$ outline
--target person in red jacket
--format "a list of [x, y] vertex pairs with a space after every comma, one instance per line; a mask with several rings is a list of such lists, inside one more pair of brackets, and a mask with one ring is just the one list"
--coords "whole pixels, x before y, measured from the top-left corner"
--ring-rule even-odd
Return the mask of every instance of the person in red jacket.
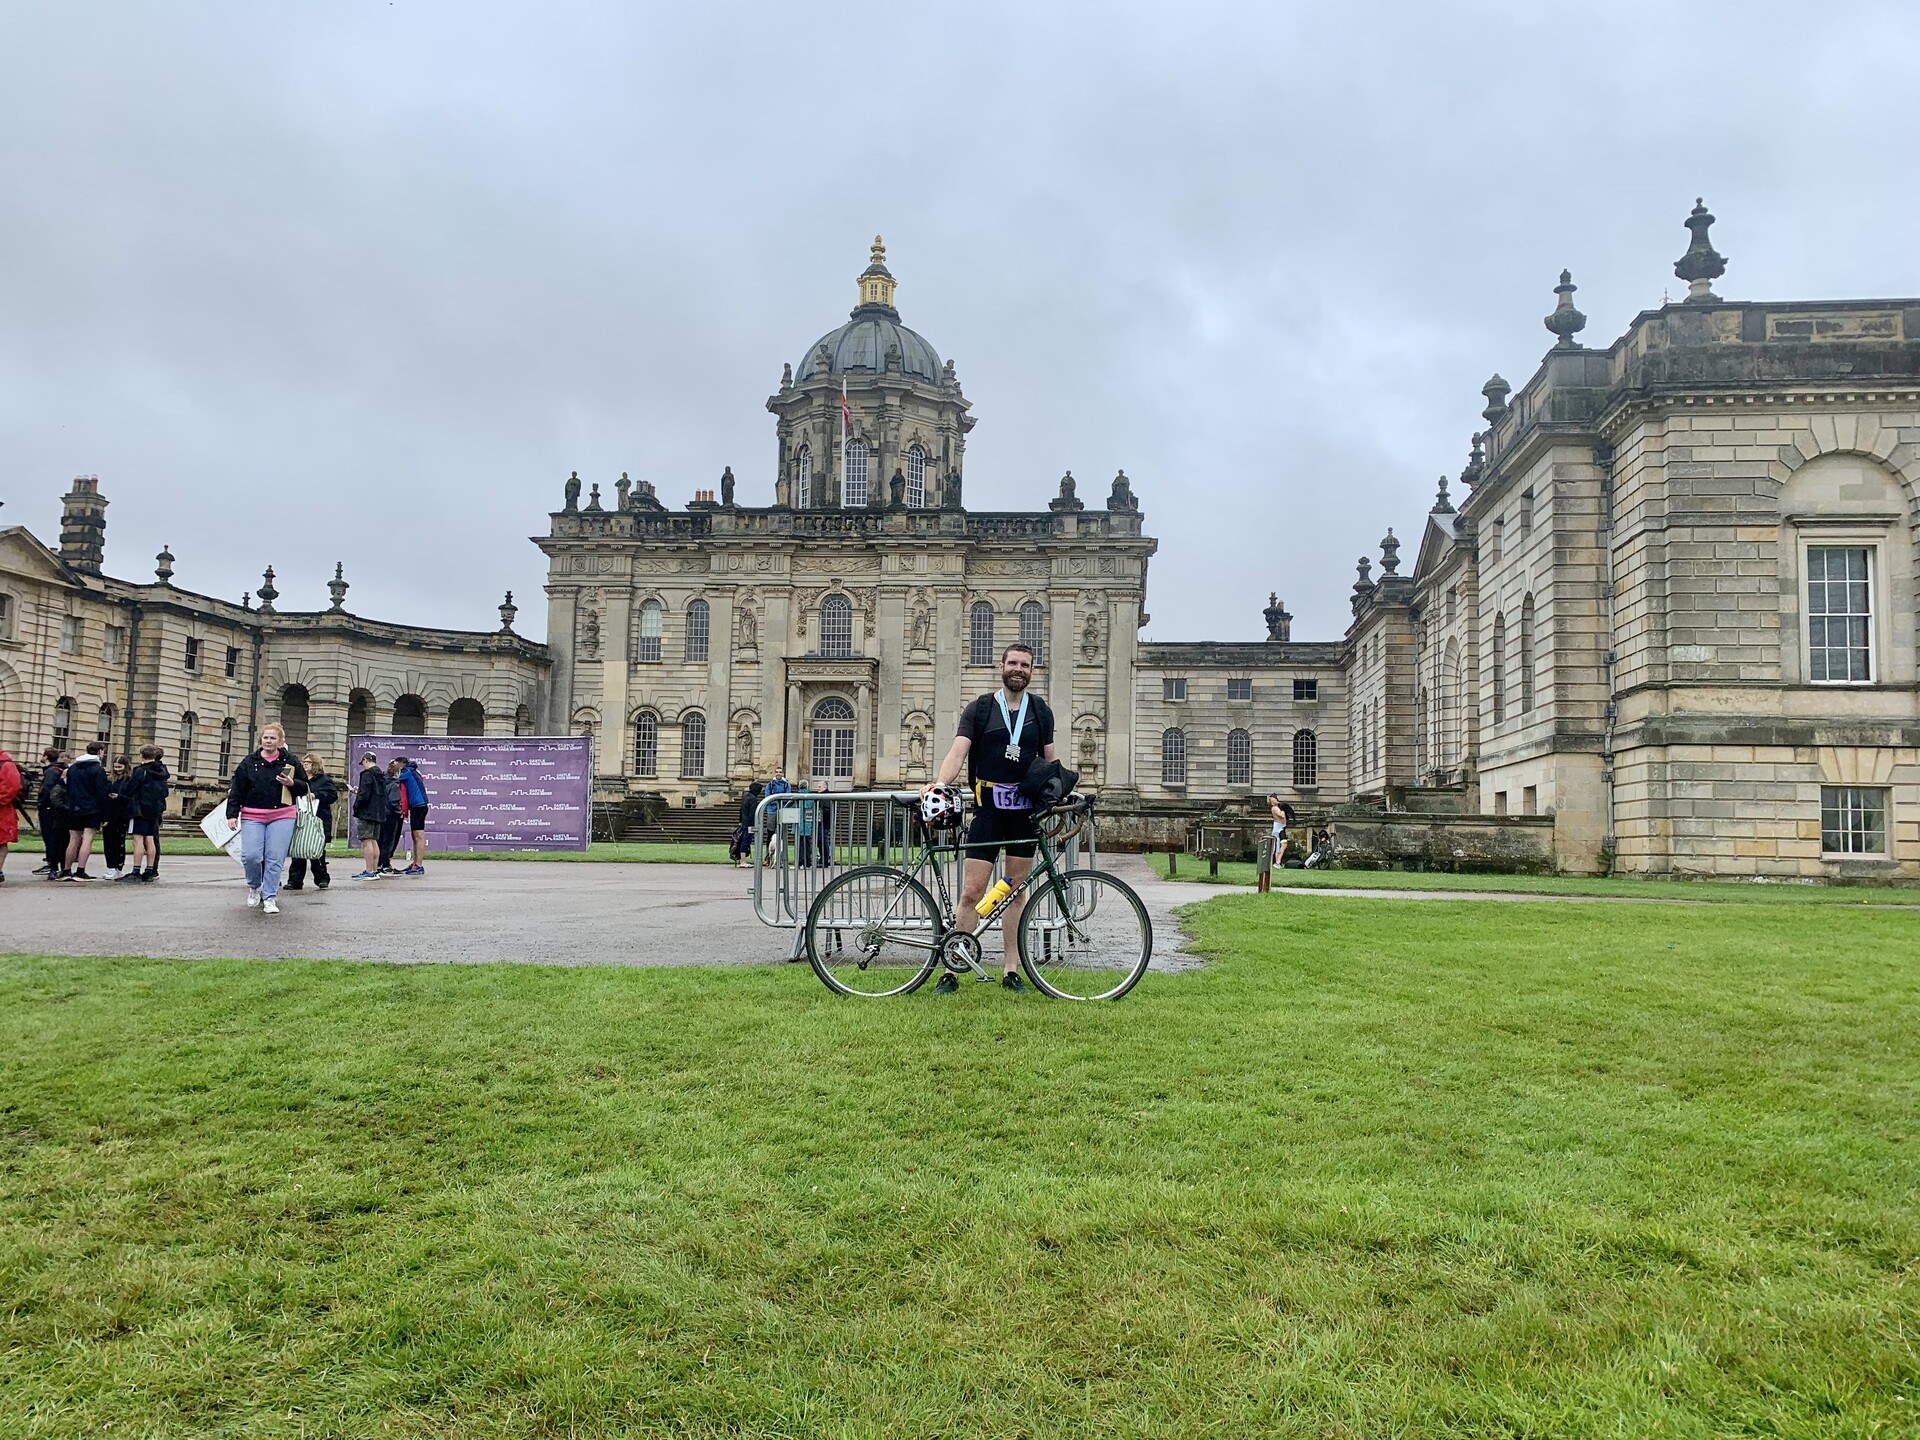
[[4, 866], [10, 845], [18, 841], [18, 814], [17, 801], [23, 787], [23, 779], [20, 769], [6, 750], [0, 747], [0, 884], [5, 882]]

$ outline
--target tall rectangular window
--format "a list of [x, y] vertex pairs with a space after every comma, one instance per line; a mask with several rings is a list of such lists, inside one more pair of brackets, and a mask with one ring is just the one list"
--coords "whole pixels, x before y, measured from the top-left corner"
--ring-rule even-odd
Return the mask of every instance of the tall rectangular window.
[[710, 632], [710, 608], [704, 600], [695, 599], [687, 606], [686, 617], [685, 660], [691, 663], [706, 663], [709, 658]]
[[1187, 760], [1186, 739], [1184, 731], [1178, 728], [1171, 728], [1162, 733], [1162, 784], [1170, 786], [1185, 785], [1187, 776]]
[[12, 596], [0, 592], [0, 639], [12, 639], [14, 609]]
[[1816, 683], [1859, 683], [1871, 681], [1871, 549], [1857, 546], [1811, 547], [1807, 553], [1809, 676]]
[[842, 495], [842, 508], [859, 508], [868, 504], [868, 451], [863, 441], [853, 440], [845, 447]]
[[60, 650], [62, 654], [76, 654], [80, 651], [82, 621], [80, 617], [68, 615], [61, 619]]
[[1252, 742], [1250, 732], [1237, 728], [1228, 733], [1226, 748], [1227, 784], [1235, 786], [1250, 786], [1252, 782]]
[[658, 664], [662, 659], [662, 642], [664, 623], [664, 609], [659, 603], [650, 599], [643, 602], [638, 615], [635, 658], [638, 663]]
[[994, 608], [990, 602], [977, 601], [969, 609], [969, 664], [977, 666], [991, 665], [997, 660], [994, 651]]
[[1240, 678], [1229, 678], [1227, 686], [1227, 697], [1229, 701], [1250, 701], [1252, 697], [1252, 682], [1250, 676]]
[[1033, 664], [1037, 667], [1044, 663], [1044, 644], [1045, 610], [1043, 605], [1036, 601], [1028, 601], [1021, 606], [1018, 613], [1020, 642], [1028, 647], [1032, 653]]
[[188, 672], [198, 672], [200, 667], [201, 639], [193, 637], [188, 637], [185, 642], [184, 667]]
[[1857, 855], [1882, 855], [1887, 853], [1887, 789], [1866, 787], [1821, 787], [1821, 819], [1822, 851], [1828, 854]]
[[114, 625], [106, 625], [103, 632], [103, 662], [109, 665], [120, 665], [125, 663], [128, 632], [125, 627]]
[[239, 650], [237, 646], [228, 645], [225, 649], [225, 666], [224, 673], [227, 678], [232, 678], [236, 676], [239, 662]]

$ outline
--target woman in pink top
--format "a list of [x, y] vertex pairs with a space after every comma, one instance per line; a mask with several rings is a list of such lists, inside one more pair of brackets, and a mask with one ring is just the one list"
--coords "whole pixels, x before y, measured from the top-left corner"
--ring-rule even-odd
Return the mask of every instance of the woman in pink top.
[[272, 722], [261, 730], [259, 748], [243, 758], [233, 774], [226, 810], [228, 820], [238, 820], [242, 831], [242, 859], [248, 884], [248, 907], [264, 904], [265, 914], [278, 914], [277, 895], [294, 828], [296, 798], [309, 789], [301, 767], [286, 748], [284, 729]]

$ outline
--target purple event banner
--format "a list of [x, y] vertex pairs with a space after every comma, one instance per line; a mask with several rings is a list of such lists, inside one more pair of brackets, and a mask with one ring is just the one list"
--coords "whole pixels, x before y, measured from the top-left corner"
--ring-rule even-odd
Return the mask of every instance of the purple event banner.
[[[363, 754], [373, 751], [382, 767], [401, 755], [413, 760], [430, 797], [427, 834], [431, 849], [455, 851], [521, 850], [540, 851], [585, 851], [589, 842], [592, 747], [591, 737], [477, 737], [376, 735], [350, 737], [351, 774], [340, 778], [341, 797], [335, 812], [350, 812]], [[357, 825], [350, 824], [349, 838], [357, 842]]]

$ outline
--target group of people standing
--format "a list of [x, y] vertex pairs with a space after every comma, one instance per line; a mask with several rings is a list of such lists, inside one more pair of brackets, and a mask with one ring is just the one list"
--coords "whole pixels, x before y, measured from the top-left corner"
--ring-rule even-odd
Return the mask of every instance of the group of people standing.
[[[50, 880], [79, 882], [97, 879], [138, 882], [156, 879], [159, 865], [158, 831], [172, 781], [160, 748], [145, 746], [136, 765], [123, 756], [108, 758], [106, 741], [90, 741], [78, 757], [51, 746], [43, 751], [34, 814], [46, 859], [32, 872]], [[25, 776], [11, 756], [0, 748], [0, 882], [5, 882], [5, 857], [19, 838], [20, 821], [25, 809]], [[105, 872], [97, 874], [89, 869], [96, 839], [104, 850]], [[128, 864], [129, 839], [134, 853]]]
[[[232, 778], [226, 806], [227, 820], [238, 823], [241, 833], [241, 858], [248, 888], [247, 904], [277, 915], [279, 893], [303, 890], [310, 869], [315, 889], [326, 890], [332, 881], [324, 847], [333, 834], [333, 811], [340, 789], [314, 754], [295, 759], [286, 748], [284, 730], [272, 723], [261, 731], [259, 746], [242, 759]], [[364, 753], [350, 811], [362, 830], [363, 869], [350, 878], [366, 882], [394, 875], [423, 876], [429, 795], [412, 759], [399, 756], [383, 768], [373, 752]], [[314, 854], [290, 857], [302, 809], [315, 815]], [[411, 829], [410, 864], [398, 872], [391, 864], [403, 831]]]
[[[123, 757], [107, 758], [107, 743], [95, 740], [77, 758], [50, 746], [43, 754], [34, 812], [46, 859], [33, 873], [61, 881], [110, 880], [144, 882], [159, 878], [159, 832], [173, 780], [158, 746], [145, 746], [136, 766]], [[240, 857], [248, 887], [247, 905], [277, 915], [282, 892], [330, 886], [331, 876], [325, 849], [333, 834], [333, 810], [341, 791], [317, 755], [294, 756], [278, 723], [262, 728], [258, 745], [240, 760], [230, 780], [224, 815], [240, 830]], [[353, 792], [352, 813], [360, 828], [364, 867], [353, 880], [424, 875], [430, 796], [413, 760], [400, 756], [384, 766], [368, 751]], [[10, 847], [17, 843], [28, 789], [20, 766], [0, 748], [0, 884]], [[312, 813], [308, 844], [294, 857], [294, 835], [303, 810]], [[395, 870], [393, 861], [405, 835], [412, 845], [406, 869]], [[89, 870], [96, 838], [106, 853], [104, 874]]]
[[[795, 839], [795, 860], [800, 867], [832, 865], [831, 821], [811, 797], [813, 792], [804, 781], [797, 789], [785, 778], [784, 768], [777, 767], [773, 778], [764, 785], [753, 781], [740, 802], [737, 824], [730, 841], [729, 855], [738, 868], [748, 868], [752, 864], [754, 817], [763, 799], [791, 794], [796, 799], [769, 812], [765, 835], [769, 840], [780, 835], [783, 823]], [[783, 818], [781, 810], [792, 810], [792, 816]]]

